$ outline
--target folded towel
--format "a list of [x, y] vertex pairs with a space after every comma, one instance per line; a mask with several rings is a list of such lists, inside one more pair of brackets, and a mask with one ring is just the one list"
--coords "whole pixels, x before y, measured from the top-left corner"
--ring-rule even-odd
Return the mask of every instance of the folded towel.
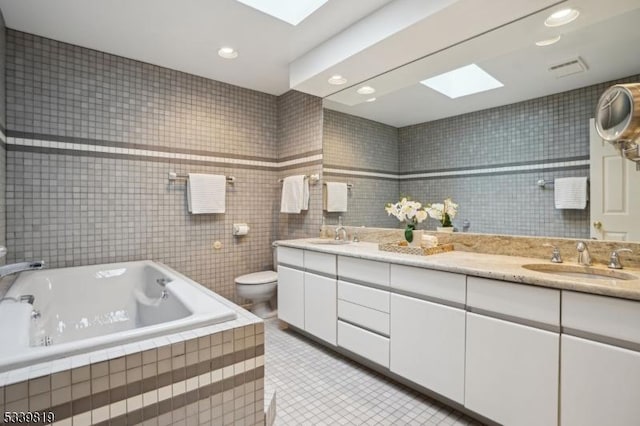
[[554, 182], [554, 193], [555, 209], [585, 209], [587, 205], [588, 195], [587, 177], [573, 177], [569, 178], [557, 178]]
[[196, 174], [190, 173], [188, 176], [187, 193], [188, 207], [189, 212], [193, 214], [218, 213], [225, 213], [226, 177], [222, 175]]
[[324, 209], [328, 212], [347, 212], [348, 188], [346, 183], [334, 182], [326, 182], [325, 185], [326, 188], [323, 199], [324, 203]]
[[305, 175], [298, 175], [296, 176], [291, 176], [284, 178], [282, 187], [281, 206], [281, 213], [300, 213], [303, 208], [304, 207], [308, 208], [308, 197], [309, 191], [307, 182], [306, 197], [307, 200], [305, 205]]

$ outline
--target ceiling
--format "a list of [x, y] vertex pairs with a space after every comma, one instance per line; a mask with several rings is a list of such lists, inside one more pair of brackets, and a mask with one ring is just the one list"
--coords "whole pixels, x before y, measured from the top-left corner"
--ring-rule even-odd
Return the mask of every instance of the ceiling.
[[[10, 28], [109, 53], [276, 95], [294, 89], [323, 97], [342, 89], [327, 83], [328, 76], [338, 73], [347, 77], [350, 84], [371, 78], [410, 61], [564, 0], [330, 0], [295, 27], [234, 0], [0, 0], [0, 7]], [[231, 46], [240, 52], [236, 60], [224, 60], [215, 53], [221, 46]]]
[[[0, 0], [0, 7], [8, 27], [14, 29], [73, 44], [114, 54], [272, 94], [279, 95], [289, 90], [289, 63], [314, 47], [392, 0], [330, 0], [298, 25], [293, 26], [234, 0], [134, 0]], [[239, 57], [231, 61], [220, 58], [216, 51], [223, 46], [231, 46], [239, 52]]]
[[[509, 104], [591, 85], [640, 73], [640, 32], [637, 25], [640, 20], [640, 2], [636, 0], [571, 0], [495, 30], [337, 93], [325, 99], [325, 107], [399, 127], [425, 122], [488, 108]], [[451, 99], [419, 83], [425, 79], [474, 62], [502, 82], [505, 87], [455, 99]], [[554, 29], [543, 26], [544, 19], [552, 12], [568, 6], [576, 7], [581, 13], [577, 20], [565, 26]], [[559, 78], [549, 71], [549, 67], [579, 57], [587, 64], [588, 71]], [[534, 42], [559, 34], [563, 37], [558, 43], [544, 47], [536, 47]], [[365, 84], [376, 87], [375, 95], [362, 96], [356, 93], [356, 89]], [[372, 96], [377, 98], [375, 102], [368, 103], [363, 101]]]

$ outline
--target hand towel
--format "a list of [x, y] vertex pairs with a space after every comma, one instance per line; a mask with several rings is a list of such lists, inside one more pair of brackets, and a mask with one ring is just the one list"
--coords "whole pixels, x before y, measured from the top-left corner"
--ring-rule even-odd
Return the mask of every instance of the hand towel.
[[347, 212], [348, 188], [346, 183], [334, 182], [325, 182], [325, 190], [323, 199], [324, 203], [324, 209], [328, 212]]
[[189, 173], [188, 178], [187, 189], [188, 209], [190, 213], [195, 214], [218, 213], [225, 213], [226, 183], [226, 177], [222, 175], [199, 174]]
[[305, 177], [303, 180], [303, 192], [301, 210], [308, 210], [309, 208], [310, 193], [309, 188], [309, 181], [310, 180]]
[[557, 178], [554, 182], [554, 193], [555, 209], [585, 209], [587, 205], [588, 195], [587, 177], [573, 177], [569, 178]]
[[[297, 175], [295, 176], [291, 176], [284, 178], [282, 187], [281, 206], [281, 213], [300, 213], [305, 204], [304, 200], [305, 190], [305, 175]], [[308, 186], [307, 188], [307, 200], [308, 198]], [[308, 209], [308, 200], [306, 205]]]

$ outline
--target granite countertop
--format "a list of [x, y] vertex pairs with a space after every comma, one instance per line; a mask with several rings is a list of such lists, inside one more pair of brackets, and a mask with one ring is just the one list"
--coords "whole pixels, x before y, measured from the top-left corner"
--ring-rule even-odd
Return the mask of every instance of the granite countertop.
[[[362, 242], [340, 245], [312, 243], [319, 238], [283, 240], [274, 243], [279, 246], [288, 247], [392, 263], [426, 268], [506, 281], [528, 284], [537, 286], [582, 292], [627, 299], [640, 300], [640, 269], [624, 268], [621, 272], [637, 276], [639, 279], [623, 280], [613, 278], [597, 279], [570, 277], [525, 269], [523, 265], [531, 264], [544, 265], [555, 265], [550, 262], [535, 258], [456, 251], [427, 256], [403, 254], [378, 250], [378, 243]], [[594, 268], [609, 272], [605, 265], [593, 265]], [[566, 262], [561, 265], [580, 266], [573, 262]]]

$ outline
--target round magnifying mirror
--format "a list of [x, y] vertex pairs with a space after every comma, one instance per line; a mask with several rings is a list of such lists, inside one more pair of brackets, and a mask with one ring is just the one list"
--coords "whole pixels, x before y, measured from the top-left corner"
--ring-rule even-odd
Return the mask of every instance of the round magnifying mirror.
[[612, 86], [602, 94], [596, 108], [596, 116], [595, 120], [597, 133], [606, 141], [632, 140], [640, 135], [640, 83], [624, 84]]

